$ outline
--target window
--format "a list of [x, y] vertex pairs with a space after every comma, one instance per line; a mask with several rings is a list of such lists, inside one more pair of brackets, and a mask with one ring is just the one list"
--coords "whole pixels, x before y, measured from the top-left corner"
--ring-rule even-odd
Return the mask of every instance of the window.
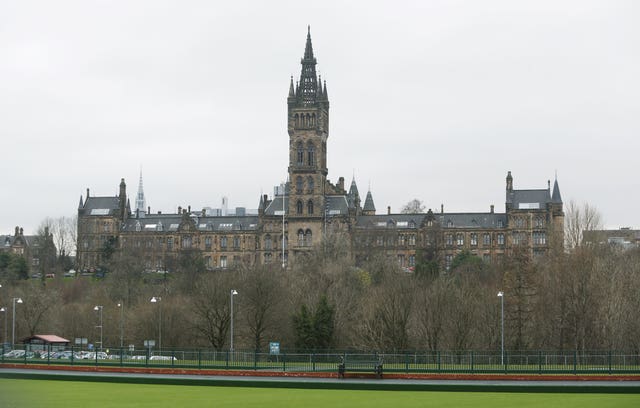
[[384, 244], [384, 240], [383, 236], [377, 236], [376, 239], [376, 245], [379, 246], [383, 246]]
[[310, 229], [307, 229], [305, 233], [305, 245], [307, 246], [311, 246], [312, 244], [312, 233]]
[[167, 240], [167, 250], [172, 250], [173, 248], [173, 239], [172, 237], [168, 237]]
[[297, 165], [303, 165], [304, 163], [304, 150], [302, 142], [299, 142], [297, 145]]
[[228, 241], [226, 236], [222, 236], [220, 239], [220, 248], [222, 249], [226, 249], [227, 247]]
[[411, 246], [415, 246], [416, 244], [416, 235], [414, 234], [410, 234], [409, 237], [409, 245]]
[[445, 267], [448, 271], [449, 270], [452, 262], [453, 256], [454, 255], [448, 254], [446, 255], [445, 256]]
[[302, 194], [303, 192], [303, 180], [301, 176], [297, 176], [296, 181], [296, 191], [298, 194]]
[[264, 256], [264, 260], [265, 264], [268, 264], [272, 262], [272, 254], [270, 253], [266, 253]]
[[400, 267], [404, 267], [405, 265], [405, 256], [401, 254], [397, 256], [398, 264]]
[[491, 244], [491, 235], [488, 233], [484, 233], [483, 236], [483, 245], [488, 246]]
[[415, 255], [409, 255], [409, 267], [414, 267], [415, 265]]
[[533, 235], [534, 244], [537, 245], [546, 245], [546, 233], [544, 232], [534, 232]]
[[314, 213], [314, 207], [312, 199], [307, 202], [307, 212], [310, 216], [311, 215]]
[[103, 222], [103, 232], [110, 232], [110, 225], [107, 221]]
[[498, 245], [503, 246], [504, 246], [505, 242], [504, 241], [504, 234], [501, 233], [497, 235], [497, 237]]
[[314, 182], [313, 177], [309, 176], [307, 179], [307, 189], [308, 193], [312, 194], [314, 191]]
[[504, 226], [503, 220], [498, 220], [498, 223], [497, 224], [499, 228], [503, 228]]
[[525, 226], [525, 220], [522, 218], [515, 218], [514, 223], [516, 228], [524, 228]]
[[475, 246], [477, 246], [478, 242], [477, 241], [477, 235], [476, 233], [472, 233], [471, 235], [470, 233], [470, 245]]
[[226, 268], [227, 266], [227, 257], [225, 256], [221, 256], [220, 259], [220, 267], [222, 268]]
[[272, 240], [270, 235], [266, 235], [264, 241], [264, 246], [265, 250], [272, 250]]
[[234, 236], [233, 239], [233, 248], [235, 249], [239, 249], [240, 245], [240, 238], [238, 236]]
[[205, 249], [207, 250], [211, 250], [212, 246], [212, 242], [211, 237], [205, 237]]
[[541, 217], [537, 217], [534, 222], [535, 228], [543, 228], [544, 226], [544, 219]]
[[209, 270], [212, 266], [212, 260], [211, 256], [206, 256], [205, 259], [205, 265]]
[[483, 261], [486, 263], [491, 263], [491, 255], [486, 253], [484, 254], [483, 255]]
[[451, 228], [452, 226], [453, 228], [453, 222], [450, 220], [448, 220], [447, 223], [447, 227]]
[[309, 143], [308, 146], [307, 150], [308, 160], [308, 165], [310, 166], [314, 166], [315, 164], [315, 146], [311, 143]]
[[301, 228], [299, 231], [298, 229], [298, 246], [304, 246], [304, 232]]
[[453, 235], [451, 234], [446, 234], [445, 237], [445, 241], [447, 246], [452, 246], [453, 244]]
[[513, 243], [514, 245], [518, 245], [526, 243], [526, 237], [524, 233], [520, 232], [514, 232], [512, 237], [513, 239]]
[[398, 245], [400, 246], [404, 246], [405, 244], [405, 235], [401, 235], [403, 234], [399, 235], [398, 240]]
[[394, 236], [388, 236], [387, 239], [387, 246], [388, 246], [392, 247], [395, 246], [395, 242], [396, 240]]
[[464, 244], [464, 234], [460, 233], [459, 232], [456, 236], [456, 244], [459, 246], [463, 246]]
[[296, 204], [296, 214], [301, 215], [303, 212], [303, 204], [301, 200], [298, 200]]
[[187, 249], [191, 248], [192, 244], [192, 241], [191, 236], [187, 236], [189, 235], [182, 237], [182, 248]]

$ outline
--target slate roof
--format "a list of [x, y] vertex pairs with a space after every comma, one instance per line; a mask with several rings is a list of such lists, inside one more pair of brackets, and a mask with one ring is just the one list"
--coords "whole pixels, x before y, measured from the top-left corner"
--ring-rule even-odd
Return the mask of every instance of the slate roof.
[[[444, 229], [451, 228], [468, 229], [472, 228], [485, 229], [505, 228], [507, 224], [507, 218], [506, 214], [492, 213], [445, 213], [443, 214], [434, 214], [435, 220]], [[386, 214], [384, 215], [358, 216], [356, 223], [356, 227], [365, 228], [419, 228], [428, 214]]]
[[88, 197], [85, 201], [82, 210], [84, 210], [84, 215], [113, 215], [118, 213], [119, 209], [119, 197]]
[[371, 211], [375, 212], [375, 207], [372, 196], [371, 191], [368, 191], [363, 208], [363, 211]]
[[[202, 217], [192, 214], [191, 217], [195, 224], [197, 229], [201, 231], [236, 231], [257, 230], [258, 216], [246, 216], [242, 217], [234, 216], [208, 216]], [[166, 232], [177, 231], [180, 224], [183, 220], [183, 215], [175, 214], [154, 214], [139, 218], [129, 218], [122, 227], [122, 231], [137, 232], [135, 231], [158, 232]]]
[[551, 202], [551, 197], [548, 189], [541, 189], [539, 190], [517, 190], [507, 191], [506, 196], [506, 203], [511, 204], [513, 209], [536, 209], [535, 207], [542, 209], [546, 208], [546, 204]]

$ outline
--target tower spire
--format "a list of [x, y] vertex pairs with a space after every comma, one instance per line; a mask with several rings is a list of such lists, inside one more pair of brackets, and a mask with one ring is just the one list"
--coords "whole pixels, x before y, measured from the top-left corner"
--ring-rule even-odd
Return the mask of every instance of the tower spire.
[[141, 214], [146, 213], [146, 202], [143, 189], [143, 183], [142, 170], [140, 170], [140, 175], [139, 182], [138, 191], [136, 199], [136, 208], [137, 212]]
[[296, 93], [299, 99], [298, 101], [301, 105], [306, 106], [311, 105], [315, 103], [318, 89], [316, 70], [316, 66], [317, 62], [314, 56], [310, 34], [310, 26], [308, 26], [308, 33], [306, 41], [304, 56], [301, 61], [302, 68], [299, 83], [299, 91]]

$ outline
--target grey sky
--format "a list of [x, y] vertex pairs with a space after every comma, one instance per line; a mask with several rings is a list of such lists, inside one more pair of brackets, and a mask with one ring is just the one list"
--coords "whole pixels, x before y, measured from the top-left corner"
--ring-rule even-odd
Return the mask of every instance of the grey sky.
[[329, 179], [344, 176], [348, 184], [354, 173], [362, 195], [370, 185], [378, 212], [395, 211], [412, 198], [419, 198], [434, 210], [444, 203], [445, 211], [487, 211], [492, 203], [503, 212], [506, 172], [512, 170], [515, 188], [544, 188], [557, 172], [564, 201], [589, 202], [600, 210], [607, 227], [640, 227], [638, 164], [640, 125], [640, 3], [631, 1], [322, 1], [311, 4], [298, 1], [241, 2], [183, 1], [22, 1], [4, 2], [0, 7], [0, 118], [2, 191], [0, 234], [12, 233], [17, 224], [32, 234], [45, 217], [73, 216], [80, 196], [90, 187], [92, 195], [116, 195], [120, 178], [126, 178], [129, 196], [136, 195], [139, 171], [142, 166], [147, 204], [155, 211], [172, 212], [179, 206], [219, 207], [222, 195], [229, 197], [230, 206], [257, 207], [260, 193], [273, 194], [273, 186], [286, 179], [287, 163], [286, 99], [290, 76], [298, 77], [308, 23], [320, 74], [326, 80], [331, 104], [328, 152]]

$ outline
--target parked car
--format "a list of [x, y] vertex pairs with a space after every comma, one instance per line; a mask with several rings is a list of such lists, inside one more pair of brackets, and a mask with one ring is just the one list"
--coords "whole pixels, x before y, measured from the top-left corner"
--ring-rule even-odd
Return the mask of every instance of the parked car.
[[171, 361], [177, 361], [177, 358], [174, 356], [170, 356], [154, 355], [149, 358], [149, 360], [154, 360]]
[[4, 354], [3, 355], [4, 358], [20, 358], [25, 356], [25, 350], [21, 350], [15, 349], [16, 350], [12, 350]]

